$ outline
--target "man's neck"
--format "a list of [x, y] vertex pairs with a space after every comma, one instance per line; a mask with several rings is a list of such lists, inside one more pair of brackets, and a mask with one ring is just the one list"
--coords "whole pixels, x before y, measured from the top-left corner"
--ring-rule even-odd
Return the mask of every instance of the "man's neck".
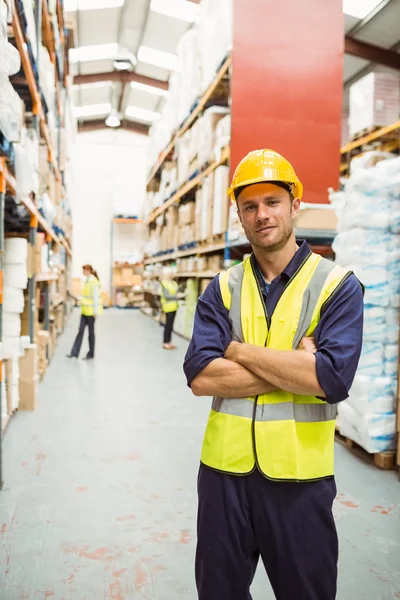
[[271, 252], [254, 246], [253, 251], [262, 274], [268, 283], [272, 282], [287, 266], [297, 251], [299, 247], [297, 244], [294, 236], [292, 236], [284, 247], [279, 250]]

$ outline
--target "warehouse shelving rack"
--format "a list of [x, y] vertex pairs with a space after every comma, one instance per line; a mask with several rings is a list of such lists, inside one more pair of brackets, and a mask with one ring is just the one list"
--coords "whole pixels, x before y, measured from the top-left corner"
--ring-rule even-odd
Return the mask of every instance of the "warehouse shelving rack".
[[377, 129], [350, 142], [343, 146], [340, 151], [341, 155], [341, 165], [340, 170], [343, 175], [348, 175], [351, 159], [371, 149], [390, 152], [400, 151], [400, 119], [393, 124]]
[[[16, 0], [6, 0], [12, 15], [12, 32], [15, 44], [20, 54], [23, 76], [23, 86], [28, 88], [32, 107], [33, 122], [39, 137], [44, 140], [48, 151], [48, 162], [61, 189], [61, 197], [66, 202], [66, 191], [64, 186], [63, 175], [60, 169], [61, 139], [61, 128], [64, 120], [63, 115], [62, 93], [65, 80], [63, 76], [64, 68], [56, 52], [55, 35], [48, 8], [48, 0], [35, 0], [35, 19], [38, 57], [41, 44], [45, 45], [55, 68], [55, 81], [58, 137], [56, 149], [51, 137], [40, 92], [29, 53], [29, 43], [24, 34]], [[36, 287], [40, 284], [44, 285], [44, 326], [48, 331], [50, 322], [50, 310], [63, 303], [59, 299], [55, 306], [50, 305], [49, 285], [63, 276], [65, 277], [65, 289], [68, 290], [69, 264], [72, 254], [71, 245], [64, 235], [55, 232], [52, 224], [47, 221], [32, 198], [26, 197], [18, 200], [26, 210], [29, 220], [29, 237], [30, 253], [34, 252], [36, 244], [36, 234], [39, 229], [46, 234], [46, 240], [50, 250], [55, 246], [62, 246], [65, 250], [65, 263], [59, 276], [52, 273], [28, 273], [29, 315], [29, 336], [33, 342], [36, 296]], [[7, 193], [15, 198], [17, 191], [17, 182], [12, 172], [8, 157], [0, 156], [0, 342], [2, 338], [2, 318], [4, 239], [5, 199]], [[65, 39], [62, 1], [57, 0], [56, 7], [59, 26], [58, 34], [61, 40], [62, 57], [66, 56], [64, 49]], [[1, 439], [9, 419], [1, 424], [0, 439], [0, 490], [3, 486], [2, 469], [2, 450]], [[2, 388], [0, 384], [0, 415], [2, 414]], [[0, 383], [1, 385], [3, 357], [0, 357]], [[68, 312], [64, 301], [64, 316]], [[21, 228], [25, 228], [25, 221], [21, 221]], [[21, 77], [17, 76], [18, 84], [21, 84]]]

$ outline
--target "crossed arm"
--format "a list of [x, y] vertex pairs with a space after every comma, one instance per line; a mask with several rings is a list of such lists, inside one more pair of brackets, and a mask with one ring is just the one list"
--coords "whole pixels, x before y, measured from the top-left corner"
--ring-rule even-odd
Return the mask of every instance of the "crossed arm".
[[233, 342], [228, 346], [224, 358], [218, 358], [207, 365], [191, 383], [193, 393], [197, 396], [221, 396], [225, 398], [237, 398], [260, 395], [279, 389], [298, 394], [325, 397], [325, 393], [319, 383], [316, 370], [315, 347], [313, 338], [304, 338], [296, 351], [280, 351], [247, 344]]

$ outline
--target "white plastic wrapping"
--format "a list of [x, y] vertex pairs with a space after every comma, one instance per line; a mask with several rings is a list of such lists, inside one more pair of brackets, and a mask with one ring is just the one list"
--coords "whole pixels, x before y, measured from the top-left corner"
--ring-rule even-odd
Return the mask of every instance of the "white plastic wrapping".
[[394, 412], [396, 401], [396, 381], [391, 377], [372, 377], [365, 375], [358, 374], [355, 378], [353, 384], [349, 393], [349, 397], [346, 402], [350, 404], [360, 415], [368, 415], [382, 413], [389, 413]]
[[393, 413], [384, 413], [364, 415], [359, 414], [347, 401], [338, 404], [339, 422], [339, 428], [342, 435], [353, 440], [365, 449], [368, 453], [376, 453], [391, 450], [395, 448], [396, 415]]
[[27, 288], [28, 280], [27, 264], [21, 265], [12, 265], [6, 264], [4, 268], [4, 284], [14, 288], [18, 288], [22, 290]]
[[23, 313], [24, 309], [24, 297], [23, 290], [4, 285], [3, 298], [3, 308], [4, 312], [9, 313], [15, 313], [19, 314]]
[[28, 247], [28, 243], [27, 239], [23, 238], [5, 238], [5, 256], [4, 261], [5, 265], [27, 265]]
[[3, 313], [3, 337], [19, 337], [21, 332], [21, 319], [19, 314], [11, 313]]

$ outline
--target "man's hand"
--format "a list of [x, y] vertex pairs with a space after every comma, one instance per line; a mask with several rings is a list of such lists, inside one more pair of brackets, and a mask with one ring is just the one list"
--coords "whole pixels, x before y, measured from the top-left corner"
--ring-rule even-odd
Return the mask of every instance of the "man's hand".
[[314, 337], [306, 337], [301, 340], [301, 341], [298, 347], [299, 350], [301, 350], [315, 354], [317, 351], [317, 349]]
[[[237, 353], [240, 348], [241, 344], [240, 342], [232, 341], [226, 350], [225, 355], [225, 359], [229, 360], [233, 362], [240, 362], [237, 358]], [[298, 349], [300, 350], [315, 354], [317, 350], [314, 337], [306, 337], [301, 340]]]

